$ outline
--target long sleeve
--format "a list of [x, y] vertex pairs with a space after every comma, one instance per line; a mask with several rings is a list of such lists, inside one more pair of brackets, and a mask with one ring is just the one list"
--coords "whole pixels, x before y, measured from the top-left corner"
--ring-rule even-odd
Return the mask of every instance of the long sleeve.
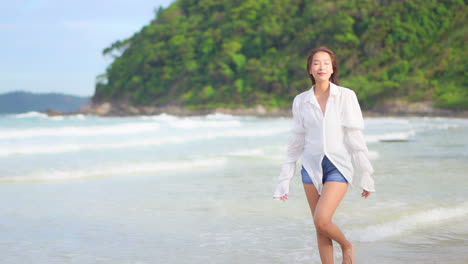
[[373, 174], [374, 170], [368, 158], [368, 149], [363, 134], [364, 122], [359, 104], [355, 93], [352, 91], [345, 101], [344, 109], [342, 118], [344, 133], [344, 142], [347, 149], [350, 154], [353, 167], [355, 171], [356, 181], [362, 189], [371, 192], [375, 192], [374, 181], [371, 176]]
[[351, 159], [357, 178], [359, 186], [364, 190], [371, 192], [375, 192], [374, 181], [371, 176], [373, 174], [374, 170], [369, 160], [368, 155], [368, 149], [361, 129], [349, 128], [345, 128], [345, 144], [347, 148], [351, 155]]
[[282, 165], [280, 174], [278, 178], [278, 182], [273, 196], [274, 199], [278, 199], [284, 195], [289, 193], [289, 188], [291, 179], [295, 175], [296, 171], [296, 163], [302, 154], [304, 149], [304, 144], [305, 130], [303, 124], [302, 118], [300, 112], [300, 99], [296, 96], [293, 102], [292, 112], [293, 114], [293, 126], [291, 132], [292, 132], [287, 147], [287, 151], [284, 163]]

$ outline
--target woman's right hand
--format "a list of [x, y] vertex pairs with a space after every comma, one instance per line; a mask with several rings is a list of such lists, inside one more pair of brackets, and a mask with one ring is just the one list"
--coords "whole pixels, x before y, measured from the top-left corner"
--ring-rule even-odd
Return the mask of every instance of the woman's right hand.
[[285, 196], [280, 197], [280, 199], [284, 201], [288, 200], [288, 194], [283, 195]]
[[362, 197], [367, 198], [371, 195], [371, 192], [367, 191], [368, 190], [363, 190], [362, 194], [361, 195]]

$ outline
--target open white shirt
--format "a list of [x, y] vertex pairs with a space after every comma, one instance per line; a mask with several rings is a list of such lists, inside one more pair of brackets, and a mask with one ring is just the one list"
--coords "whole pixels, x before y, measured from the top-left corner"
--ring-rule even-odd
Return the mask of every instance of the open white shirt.
[[361, 188], [370, 192], [375, 192], [374, 183], [371, 175], [374, 171], [368, 157], [368, 149], [363, 136], [364, 122], [359, 104], [356, 95], [353, 90], [330, 83], [330, 92], [324, 114], [314, 94], [314, 86], [309, 90], [298, 95], [294, 99], [292, 108], [293, 120], [292, 136], [287, 147], [286, 159], [282, 166], [273, 198], [278, 199], [288, 193], [291, 179], [296, 174], [296, 161], [302, 156], [302, 164], [312, 180], [319, 194], [321, 194], [323, 186], [322, 179], [323, 175], [321, 163], [325, 154], [351, 185], [358, 184]]

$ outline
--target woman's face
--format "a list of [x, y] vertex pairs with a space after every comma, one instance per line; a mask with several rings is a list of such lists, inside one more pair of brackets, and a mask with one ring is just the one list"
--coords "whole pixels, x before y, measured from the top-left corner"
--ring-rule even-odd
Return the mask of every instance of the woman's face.
[[329, 81], [331, 76], [333, 73], [333, 68], [331, 59], [330, 55], [326, 52], [321, 51], [314, 54], [310, 67], [310, 73], [314, 78], [316, 83], [325, 81]]

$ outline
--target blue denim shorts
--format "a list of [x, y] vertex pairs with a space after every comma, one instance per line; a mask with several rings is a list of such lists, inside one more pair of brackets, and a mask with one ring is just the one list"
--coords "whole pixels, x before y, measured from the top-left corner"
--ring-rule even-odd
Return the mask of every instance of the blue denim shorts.
[[[322, 183], [329, 182], [327, 181], [343, 182], [348, 183], [348, 182], [341, 172], [338, 170], [326, 156], [325, 155], [322, 161], [322, 166], [323, 172]], [[311, 178], [303, 166], [301, 172], [302, 176], [302, 182], [305, 184], [313, 184], [313, 182]]]

